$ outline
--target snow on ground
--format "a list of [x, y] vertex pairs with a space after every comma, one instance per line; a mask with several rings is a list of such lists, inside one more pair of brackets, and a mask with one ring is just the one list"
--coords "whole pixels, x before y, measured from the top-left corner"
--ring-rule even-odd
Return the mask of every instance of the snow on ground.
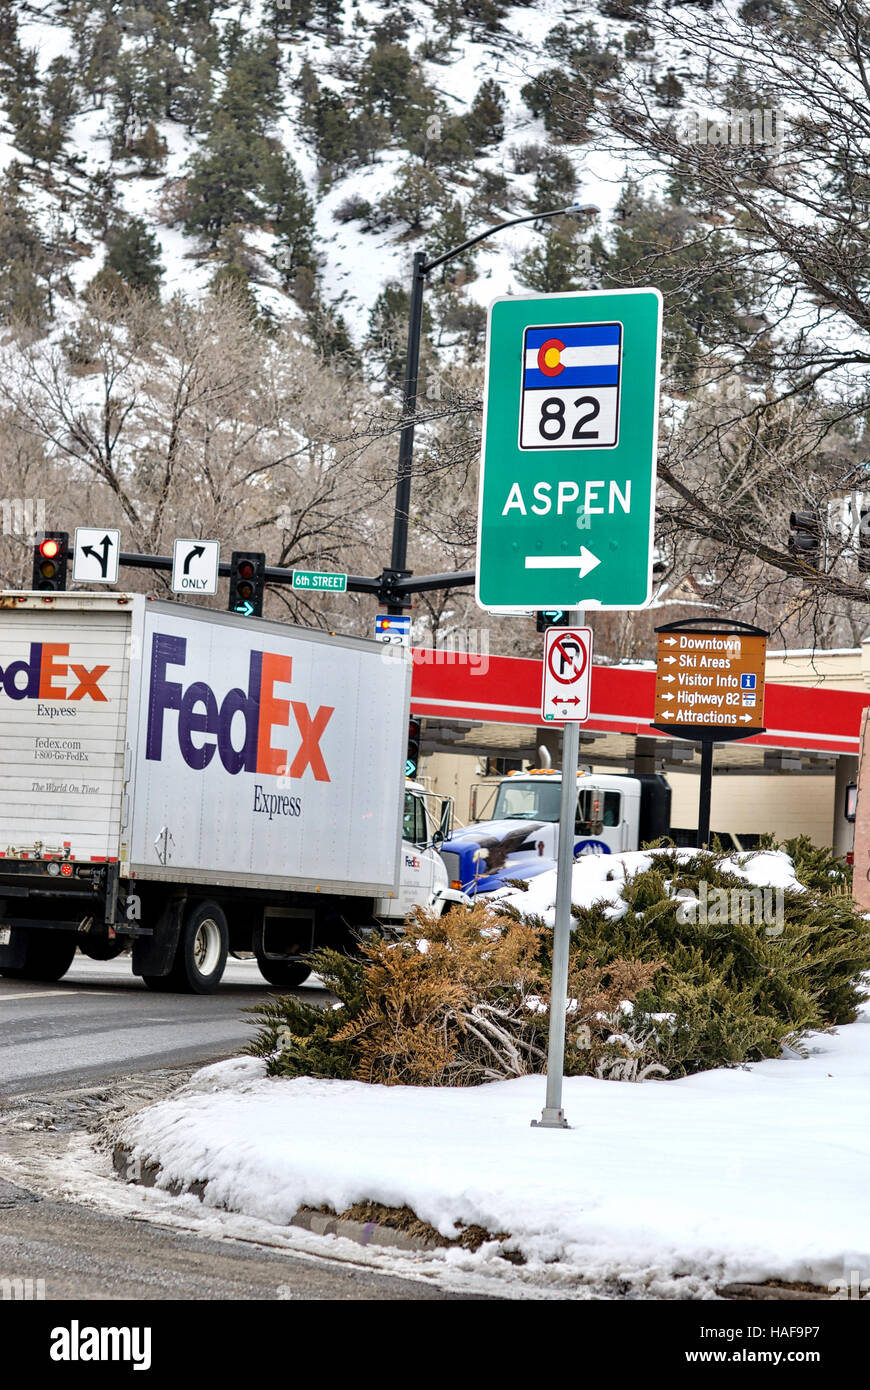
[[299, 1206], [327, 1204], [339, 1211], [364, 1198], [411, 1209], [446, 1235], [456, 1234], [456, 1223], [479, 1223], [492, 1232], [507, 1232], [532, 1262], [559, 1260], [593, 1281], [623, 1280], [649, 1291], [686, 1277], [699, 1289], [731, 1280], [802, 1279], [823, 1285], [853, 1269], [870, 1276], [870, 1213], [864, 1191], [870, 1148], [870, 1111], [861, 1102], [870, 1081], [870, 1015], [832, 1035], [816, 1035], [807, 1060], [792, 1058], [643, 1085], [573, 1077], [564, 1084], [568, 1131], [531, 1129], [544, 1101], [544, 1080], [538, 1076], [468, 1088], [392, 1088], [345, 1081], [268, 1079], [261, 1060], [238, 1059], [203, 1069], [173, 1098], [141, 1112], [126, 1124], [123, 1137], [163, 1166], [164, 1181], [208, 1178], [204, 1203], [284, 1226]]
[[[563, 1090], [570, 1131], [532, 1129], [544, 1101], [544, 1079], [538, 1076], [468, 1088], [383, 1087], [343, 1081], [268, 1078], [259, 1059], [241, 1058], [200, 1070], [182, 1090], [127, 1122], [121, 1138], [162, 1168], [161, 1184], [208, 1179], [205, 1204], [285, 1227], [300, 1206], [329, 1206], [340, 1212], [363, 1199], [411, 1209], [448, 1237], [462, 1224], [506, 1233], [536, 1268], [552, 1261], [601, 1287], [620, 1279], [643, 1291], [670, 1291], [688, 1279], [694, 1295], [728, 1281], [777, 1278], [825, 1284], [853, 1269], [870, 1276], [870, 1210], [864, 1197], [864, 1171], [870, 1155], [870, 1110], [861, 1102], [870, 1081], [870, 1009], [854, 1025], [809, 1037], [808, 1054], [641, 1085], [589, 1077], [567, 1079]], [[609, 901], [619, 912], [621, 885], [653, 862], [656, 851], [585, 857], [574, 867], [574, 902]], [[798, 888], [790, 858], [778, 851], [733, 855], [732, 866], [747, 881], [760, 886]], [[530, 912], [552, 917], [555, 872], [505, 896]], [[479, 1257], [492, 1262], [492, 1246]]]

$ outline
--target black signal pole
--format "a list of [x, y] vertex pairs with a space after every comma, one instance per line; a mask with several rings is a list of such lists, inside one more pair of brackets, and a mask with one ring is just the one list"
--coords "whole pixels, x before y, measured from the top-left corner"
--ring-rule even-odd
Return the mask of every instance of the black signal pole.
[[713, 739], [709, 736], [701, 736], [701, 756], [698, 823], [698, 847], [704, 849], [709, 847], [713, 757]]
[[400, 433], [390, 568], [382, 573], [379, 596], [391, 615], [400, 615], [409, 604], [411, 589], [396, 587], [398, 582], [408, 579], [407, 558], [409, 511], [422, 327], [423, 295], [427, 276], [434, 270], [459, 256], [483, 240], [509, 227], [559, 216], [585, 217], [594, 215], [600, 210], [595, 206], [576, 203], [567, 207], [535, 213], [496, 224], [451, 250], [428, 262], [421, 251], [414, 255], [410, 297], [408, 338], [403, 387], [402, 410], [402, 425]]

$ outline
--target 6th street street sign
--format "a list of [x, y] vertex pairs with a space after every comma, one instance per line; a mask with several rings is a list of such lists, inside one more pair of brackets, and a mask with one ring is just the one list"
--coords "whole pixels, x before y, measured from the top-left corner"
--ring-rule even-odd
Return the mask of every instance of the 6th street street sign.
[[347, 592], [347, 574], [338, 573], [293, 570], [292, 586], [293, 590], [309, 590]]
[[654, 288], [496, 299], [489, 311], [478, 527], [477, 602], [485, 610], [568, 608], [638, 608], [649, 600], [652, 557], [662, 295]]

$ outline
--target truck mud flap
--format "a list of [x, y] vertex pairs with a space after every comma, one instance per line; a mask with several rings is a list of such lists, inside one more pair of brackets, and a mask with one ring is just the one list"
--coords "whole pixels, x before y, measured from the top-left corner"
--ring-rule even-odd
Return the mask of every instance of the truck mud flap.
[[188, 902], [184, 897], [165, 902], [153, 923], [153, 936], [135, 938], [132, 953], [132, 970], [135, 975], [164, 976], [169, 973], [173, 965], [180, 935], [183, 914]]
[[0, 965], [0, 969], [20, 969], [25, 965], [27, 936], [25, 932], [19, 929], [4, 927], [0, 923]]

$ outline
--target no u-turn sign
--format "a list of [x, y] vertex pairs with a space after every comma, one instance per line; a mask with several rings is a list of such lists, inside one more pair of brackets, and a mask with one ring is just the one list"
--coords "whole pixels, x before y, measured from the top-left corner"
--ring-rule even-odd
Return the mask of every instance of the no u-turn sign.
[[589, 697], [592, 660], [592, 631], [588, 626], [562, 629], [550, 628], [545, 635], [542, 692], [542, 718], [548, 722], [559, 721], [584, 722], [589, 716]]

